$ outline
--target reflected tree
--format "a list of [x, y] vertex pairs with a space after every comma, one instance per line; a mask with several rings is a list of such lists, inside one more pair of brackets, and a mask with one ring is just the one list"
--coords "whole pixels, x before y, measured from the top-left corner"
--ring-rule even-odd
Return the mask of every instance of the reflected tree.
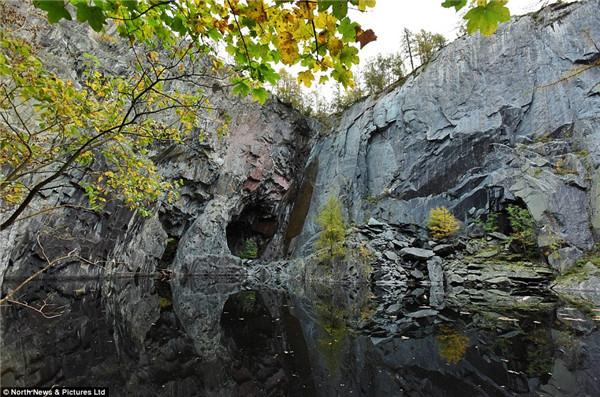
[[469, 339], [458, 330], [448, 326], [442, 326], [438, 332], [436, 339], [439, 354], [444, 360], [450, 364], [456, 364], [462, 360], [466, 352], [469, 345]]

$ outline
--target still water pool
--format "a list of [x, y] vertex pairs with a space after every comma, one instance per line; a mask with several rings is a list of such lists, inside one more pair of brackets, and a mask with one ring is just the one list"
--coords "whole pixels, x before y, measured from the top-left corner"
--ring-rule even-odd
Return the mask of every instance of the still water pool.
[[110, 396], [549, 396], [600, 396], [600, 308], [575, 298], [546, 295], [532, 300], [524, 295], [512, 307], [478, 299], [456, 301], [449, 298], [433, 309], [427, 305], [427, 289], [405, 291], [396, 302], [383, 302], [366, 286], [298, 285], [275, 288], [230, 281], [189, 278], [163, 281], [142, 278], [97, 281], [49, 280], [31, 285], [18, 299], [43, 310], [45, 316], [23, 306], [1, 308], [1, 386], [108, 386]]

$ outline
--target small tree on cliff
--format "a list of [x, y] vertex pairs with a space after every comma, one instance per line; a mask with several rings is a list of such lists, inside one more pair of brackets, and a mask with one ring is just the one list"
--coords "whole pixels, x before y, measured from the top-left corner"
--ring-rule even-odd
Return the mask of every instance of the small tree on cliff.
[[322, 228], [317, 245], [320, 259], [330, 261], [335, 258], [342, 257], [346, 254], [345, 239], [345, 225], [340, 201], [332, 195], [320, 211], [317, 217], [317, 224]]
[[431, 236], [436, 239], [443, 239], [455, 234], [460, 228], [459, 222], [446, 207], [432, 208], [429, 214], [428, 223], [428, 228]]

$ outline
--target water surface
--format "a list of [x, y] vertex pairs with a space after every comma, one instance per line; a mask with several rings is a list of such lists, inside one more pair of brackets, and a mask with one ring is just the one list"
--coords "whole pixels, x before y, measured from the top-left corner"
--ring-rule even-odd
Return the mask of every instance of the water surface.
[[516, 306], [497, 305], [475, 298], [466, 301], [447, 297], [432, 310], [428, 288], [417, 288], [397, 294], [398, 303], [384, 300], [367, 286], [297, 285], [280, 288], [195, 278], [160, 281], [148, 277], [98, 281], [48, 280], [31, 285], [19, 299], [37, 308], [45, 302], [44, 316], [25, 307], [2, 308], [1, 351], [2, 386], [109, 386], [111, 396], [521, 396], [600, 396], [600, 310], [587, 302], [550, 295], [519, 298]]

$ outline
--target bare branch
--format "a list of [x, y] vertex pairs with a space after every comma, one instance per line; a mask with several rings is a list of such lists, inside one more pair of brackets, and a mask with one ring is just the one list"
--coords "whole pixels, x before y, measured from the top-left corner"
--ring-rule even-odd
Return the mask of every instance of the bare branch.
[[39, 239], [39, 234], [36, 240], [47, 263], [47, 265], [30, 276], [22, 282], [16, 287], [7, 293], [0, 301], [0, 305], [12, 299], [13, 295], [26, 286], [30, 282], [48, 270], [57, 265], [68, 259], [72, 259], [76, 251], [75, 249], [71, 251], [65, 255], [57, 258], [51, 261], [46, 254], [44, 248]]
[[[42, 305], [38, 308], [21, 301], [16, 300], [12, 299], [8, 299], [6, 302], [16, 305], [18, 305], [34, 311], [38, 313], [47, 319], [50, 319], [62, 316], [65, 310], [54, 313], [49, 314], [44, 311], [47, 307], [50, 308], [55, 305], [48, 304], [45, 299]], [[60, 310], [64, 308], [64, 306], [59, 306], [52, 310]]]

